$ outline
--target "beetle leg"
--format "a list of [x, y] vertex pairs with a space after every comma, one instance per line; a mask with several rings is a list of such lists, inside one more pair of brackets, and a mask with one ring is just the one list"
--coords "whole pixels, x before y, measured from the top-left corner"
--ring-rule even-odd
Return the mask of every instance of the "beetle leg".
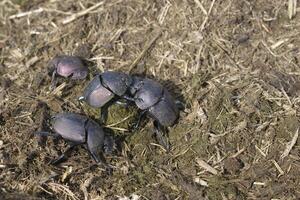
[[88, 146], [89, 145], [85, 145], [85, 147], [90, 154], [91, 156], [95, 161], [98, 165], [102, 165], [110, 176], [112, 173], [112, 166], [111, 166], [108, 164], [107, 163], [102, 152], [95, 152], [90, 150]]
[[167, 152], [170, 150], [170, 146], [167, 136], [166, 138], [167, 131], [165, 127], [164, 127], [155, 120], [153, 123], [154, 127], [155, 134], [156, 140], [157, 140], [159, 144], [163, 146]]
[[105, 159], [102, 153], [89, 151], [91, 155], [96, 162], [97, 163], [106, 163]]
[[110, 156], [113, 152], [115, 142], [112, 136], [110, 135], [106, 135], [104, 139], [104, 143], [103, 148], [105, 154], [110, 154]]
[[53, 134], [49, 132], [43, 131], [38, 131], [33, 134], [36, 135], [38, 138], [38, 143], [40, 146], [44, 146], [45, 143], [48, 136], [56, 138], [60, 138], [61, 137], [60, 135], [55, 133]]
[[37, 142], [41, 145], [45, 142], [47, 137], [51, 137], [55, 139], [60, 138], [61, 138], [61, 135], [60, 135], [56, 133], [52, 133], [45, 131], [38, 131], [33, 134], [37, 136], [38, 136], [39, 140], [38, 138], [39, 141]]
[[103, 106], [101, 108], [100, 120], [102, 124], [106, 124], [108, 116], [108, 108], [115, 103], [117, 104], [127, 106], [125, 107], [129, 106], [128, 102], [124, 102], [120, 101], [116, 98], [107, 103]]
[[147, 111], [148, 110], [145, 110], [141, 111], [141, 112], [138, 117], [137, 122], [133, 124], [132, 129], [135, 130], [139, 127], [142, 120]]
[[101, 124], [106, 124], [108, 117], [108, 109], [111, 105], [112, 104], [109, 103], [105, 104], [102, 108], [101, 106], [100, 120]]
[[45, 131], [38, 131], [34, 133], [35, 135], [43, 137], [48, 137], [48, 136], [56, 138], [61, 137], [60, 135], [56, 133], [52, 133]]
[[51, 161], [52, 166], [53, 165], [56, 165], [66, 160], [67, 157], [69, 153], [71, 153], [74, 148], [78, 145], [80, 144], [72, 143], [74, 144], [72, 144], [68, 147], [64, 153], [63, 153], [57, 158]]
[[51, 83], [50, 89], [52, 90], [55, 86], [57, 83], [56, 74], [56, 70], [54, 70], [52, 74]]

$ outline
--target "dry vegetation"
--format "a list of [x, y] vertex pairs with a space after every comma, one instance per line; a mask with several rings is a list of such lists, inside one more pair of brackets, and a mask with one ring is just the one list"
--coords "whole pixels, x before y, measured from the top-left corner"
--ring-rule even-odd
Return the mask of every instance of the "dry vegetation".
[[[4, 199], [115, 199], [128, 197], [146, 199], [300, 199], [300, 148], [298, 139], [300, 94], [299, 68], [300, 48], [300, 17], [295, 0], [149, 0], [114, 0], [103, 2], [92, 0], [83, 1], [79, 0], [1, 0], [0, 5], [0, 157], [0, 196]], [[82, 149], [74, 153], [68, 161], [57, 167], [48, 164], [67, 146], [64, 142], [49, 140], [41, 147], [33, 134], [37, 130], [46, 129], [45, 123], [51, 114], [64, 111], [83, 112], [95, 118], [98, 111], [79, 104], [76, 99], [81, 93], [88, 80], [75, 82], [61, 80], [60, 85], [54, 92], [49, 90], [50, 78], [47, 74], [47, 61], [58, 54], [79, 55], [89, 60], [91, 72], [107, 70], [116, 70], [151, 76], [162, 82], [179, 99], [185, 103], [186, 109], [182, 113], [178, 124], [170, 129], [171, 152], [166, 155], [151, 136], [152, 129], [150, 121], [145, 121], [141, 129], [133, 133], [125, 132], [133, 113], [116, 106], [111, 109], [110, 123], [114, 125], [114, 134], [122, 138], [126, 137], [118, 154], [107, 159], [116, 169], [110, 177], [101, 168], [95, 167], [88, 154]]]

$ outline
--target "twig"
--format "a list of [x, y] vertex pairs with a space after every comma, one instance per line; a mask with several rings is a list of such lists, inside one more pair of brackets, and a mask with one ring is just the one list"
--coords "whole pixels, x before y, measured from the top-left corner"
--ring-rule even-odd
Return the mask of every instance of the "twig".
[[279, 176], [283, 175], [284, 173], [284, 172], [277, 162], [273, 159], [271, 160], [274, 165], [279, 172], [280, 173]]
[[109, 128], [113, 130], [122, 131], [126, 132], [130, 130], [124, 128], [118, 127], [112, 127], [102, 126], [105, 128]]
[[104, 4], [104, 0], [103, 2], [100, 2], [96, 4], [95, 5], [88, 8], [72, 15], [68, 17], [63, 20], [62, 19], [62, 24], [64, 24], [64, 25], [69, 23], [77, 19], [78, 18], [87, 14], [93, 10], [99, 7]]
[[88, 61], [103, 60], [111, 60], [116, 59], [112, 56], [98, 56], [100, 57], [95, 57], [88, 59]]
[[125, 30], [126, 32], [126, 29], [122, 28], [121, 28], [117, 30], [114, 35], [110, 38], [109, 43], [110, 43], [118, 39]]
[[299, 135], [299, 128], [298, 128], [295, 133], [291, 141], [287, 144], [286, 148], [281, 156], [281, 159], [283, 159], [287, 156], [288, 156], [293, 147], [296, 143]]
[[219, 174], [218, 173], [218, 171], [214, 168], [211, 166], [206, 162], [199, 158], [196, 158], [196, 161], [198, 165], [206, 170], [211, 173], [215, 175]]
[[52, 91], [51, 90], [51, 95], [56, 96], [54, 95], [58, 96], [61, 96], [62, 92], [62, 91], [66, 86], [67, 85], [64, 81], [62, 84], [57, 87]]
[[243, 148], [231, 156], [229, 157], [231, 158], [235, 158], [239, 155], [244, 152], [246, 148]]
[[10, 16], [9, 19], [12, 19], [24, 17], [35, 13], [40, 13], [44, 11], [44, 9], [42, 8], [38, 8], [38, 9], [30, 11], [20, 13], [13, 15]]
[[114, 127], [119, 124], [125, 121], [134, 115], [132, 114], [126, 117], [120, 121], [112, 124], [106, 125], [105, 127], [109, 128]]
[[255, 149], [258, 150], [259, 153], [264, 157], [268, 156], [256, 145], [255, 144]]
[[89, 198], [89, 196], [88, 189], [87, 189], [91, 184], [93, 180], [94, 176], [90, 176], [89, 178], [85, 180], [83, 184], [80, 185], [80, 187], [84, 194], [84, 200], [88, 200]]
[[208, 15], [207, 11], [205, 9], [202, 4], [199, 0], [194, 0], [194, 1], [201, 10], [206, 16]]
[[210, 8], [202, 24], [201, 23], [200, 31], [203, 31], [207, 22], [209, 18], [209, 16], [211, 12], [215, 2], [215, 0], [213, 0], [211, 4]]
[[143, 50], [139, 55], [133, 62], [130, 66], [128, 72], [131, 73], [132, 71], [140, 61], [145, 55], [146, 53], [152, 46], [159, 37], [161, 35], [162, 31], [160, 29], [155, 35], [145, 46]]
[[154, 143], [150, 143], [150, 145], [157, 146], [158, 147], [165, 152], [168, 152], [166, 150], [162, 145]]
[[38, 188], [39, 188], [48, 194], [53, 195], [53, 193], [52, 193], [41, 186], [39, 184]]
[[65, 171], [62, 175], [61, 181], [64, 182], [65, 182], [66, 178], [71, 174], [73, 170], [72, 166], [68, 166], [70, 167], [67, 167]]
[[253, 185], [264, 186], [267, 184], [263, 182], [255, 182], [257, 181], [253, 182]]
[[79, 200], [79, 199], [69, 188], [69, 187], [64, 185], [52, 182], [47, 184], [47, 185], [51, 187], [50, 188], [55, 192], [58, 193], [58, 192], [62, 193], [66, 195], [74, 200]]
[[223, 45], [218, 44], [220, 43], [216, 41], [214, 42], [219, 49], [223, 51], [228, 58], [238, 69], [242, 69], [242, 67], [237, 63], [233, 57], [231, 57], [231, 55], [226, 49], [221, 46]]
[[167, 2], [166, 7], [165, 5], [162, 9], [162, 11], [158, 18], [158, 22], [161, 26], [162, 25], [165, 19], [169, 9], [171, 7], [171, 3]]
[[296, 15], [297, 9], [297, 0], [289, 0], [288, 5], [288, 11], [289, 19], [291, 19]]

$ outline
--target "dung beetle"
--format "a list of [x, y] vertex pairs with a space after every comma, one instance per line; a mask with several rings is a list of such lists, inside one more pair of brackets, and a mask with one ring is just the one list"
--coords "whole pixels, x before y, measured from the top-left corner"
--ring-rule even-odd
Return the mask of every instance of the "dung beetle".
[[64, 153], [50, 163], [56, 165], [63, 161], [66, 157], [75, 147], [79, 145], [83, 145], [88, 151], [92, 157], [97, 163], [103, 163], [107, 168], [107, 165], [104, 158], [103, 153], [111, 153], [113, 148], [113, 140], [112, 136], [108, 136], [100, 126], [94, 121], [82, 115], [74, 113], [60, 113], [52, 116], [52, 129], [54, 133], [45, 132], [41, 131], [36, 133], [37, 135], [44, 136], [51, 136], [61, 138], [69, 142], [70, 145]]
[[52, 89], [56, 83], [56, 76], [60, 76], [73, 79], [85, 79], [88, 73], [88, 69], [87, 67], [79, 57], [75, 56], [61, 55], [63, 56], [57, 56], [52, 59], [48, 64], [49, 72], [52, 76], [51, 85]]
[[132, 96], [137, 107], [143, 111], [146, 112], [153, 118], [159, 122], [159, 124], [165, 127], [173, 126], [178, 118], [179, 113], [178, 108], [178, 103], [174, 100], [170, 94], [167, 89], [165, 89], [162, 85], [155, 81], [151, 79], [145, 78], [134, 77], [133, 85], [130, 88], [130, 95]]
[[134, 102], [141, 111], [138, 121], [134, 128], [138, 127], [142, 117], [145, 113], [149, 116], [154, 119], [154, 126], [157, 139], [166, 149], [169, 149], [169, 145], [163, 140], [162, 133], [167, 133], [167, 127], [173, 126], [176, 122], [179, 116], [179, 112], [178, 105], [167, 90], [159, 83], [151, 79], [134, 76], [130, 76], [124, 73], [108, 71], [96, 76], [88, 85], [85, 89], [83, 95], [78, 100], [83, 100], [91, 106], [101, 108], [101, 119], [105, 121], [108, 107], [113, 103], [120, 99], [124, 99], [130, 102]]
[[137, 107], [142, 110], [137, 123], [136, 127], [138, 126], [142, 117], [145, 113], [149, 116], [154, 119], [153, 123], [155, 130], [155, 135], [159, 143], [163, 146], [168, 150], [170, 149], [169, 143], [164, 140], [163, 135], [165, 133], [167, 133], [167, 127], [171, 127], [176, 123], [179, 116], [179, 110], [180, 104], [174, 100], [170, 94], [167, 89], [165, 89], [162, 85], [155, 81], [147, 78], [133, 77], [133, 83], [130, 87], [129, 91], [131, 96], [132, 96]]

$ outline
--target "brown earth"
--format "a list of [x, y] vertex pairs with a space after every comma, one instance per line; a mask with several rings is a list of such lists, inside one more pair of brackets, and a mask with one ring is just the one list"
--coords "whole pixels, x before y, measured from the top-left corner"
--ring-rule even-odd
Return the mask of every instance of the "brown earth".
[[[0, 199], [117, 199], [122, 197], [148, 199], [300, 199], [300, 149], [298, 135], [299, 123], [300, 87], [299, 82], [300, 34], [299, 13], [289, 18], [288, 0], [225, 0], [221, 1], [201, 0], [164, 0], [160, 1], [118, 0], [107, 1], [67, 24], [63, 24], [63, 20], [96, 4], [97, 0], [64, 0], [1, 0], [0, 5], [0, 187]], [[77, 99], [88, 81], [71, 81], [60, 78], [59, 87], [54, 91], [49, 91], [50, 78], [47, 74], [47, 63], [53, 57], [60, 54], [79, 55], [88, 61], [91, 73], [89, 81], [97, 71], [114, 70], [133, 73], [155, 78], [170, 90], [176, 98], [184, 102], [186, 108], [181, 114], [178, 124], [171, 128], [169, 136], [172, 147], [171, 153], [165, 153], [152, 137], [152, 123], [145, 121], [139, 130], [132, 133], [125, 131], [134, 118], [136, 110], [127, 110], [117, 105], [110, 109], [109, 124], [117, 123], [113, 128], [114, 135], [126, 139], [121, 142], [121, 150], [114, 156], [107, 157], [107, 161], [115, 168], [112, 175], [108, 175], [101, 167], [97, 167], [84, 149], [78, 148], [67, 161], [57, 167], [48, 164], [68, 146], [62, 141], [47, 140], [46, 144], [41, 146], [33, 133], [38, 130], [46, 130], [50, 115], [63, 111], [80, 112], [97, 119], [99, 111], [78, 103]]]

